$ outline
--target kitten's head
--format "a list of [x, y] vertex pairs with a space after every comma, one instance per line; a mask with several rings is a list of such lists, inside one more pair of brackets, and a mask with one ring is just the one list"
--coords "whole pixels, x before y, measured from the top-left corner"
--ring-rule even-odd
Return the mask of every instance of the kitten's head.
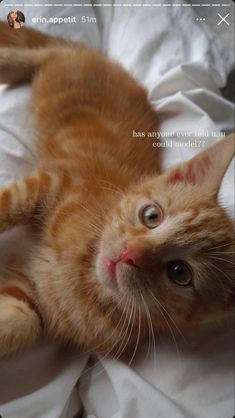
[[112, 214], [108, 217], [105, 230], [102, 236], [96, 261], [96, 278], [107, 291], [107, 297], [130, 299], [144, 312], [149, 309], [154, 325], [162, 329], [168, 326], [169, 314], [178, 325], [204, 322], [217, 319], [231, 312], [233, 305], [235, 289], [233, 267], [233, 231], [232, 224], [225, 212], [218, 204], [217, 196], [222, 179], [233, 154], [233, 141], [229, 138], [203, 152], [188, 162], [178, 166], [159, 176], [148, 179], [126, 193]]
[[[97, 350], [103, 351], [130, 348], [149, 333], [150, 320], [157, 330], [166, 329], [174, 322], [177, 327], [215, 320], [232, 313], [235, 288], [233, 273], [233, 230], [231, 221], [218, 203], [217, 197], [222, 179], [234, 152], [233, 138], [228, 137], [184, 164], [175, 167], [161, 175], [148, 178], [127, 190], [113, 200], [113, 194], [99, 186], [99, 179], [88, 178], [83, 194], [74, 192], [55, 209], [50, 219], [46, 242], [34, 265], [34, 273], [44, 310], [50, 312], [50, 325], [61, 336]], [[118, 173], [112, 184], [120, 187]]]

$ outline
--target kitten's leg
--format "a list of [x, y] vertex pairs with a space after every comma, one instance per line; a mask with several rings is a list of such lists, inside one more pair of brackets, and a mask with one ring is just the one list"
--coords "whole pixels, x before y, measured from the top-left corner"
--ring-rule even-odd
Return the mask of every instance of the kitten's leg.
[[30, 346], [36, 341], [42, 332], [42, 321], [33, 300], [29, 282], [22, 276], [15, 274], [13, 279], [9, 278], [0, 286], [0, 357]]
[[23, 28], [19, 31], [12, 30], [6, 23], [0, 22], [0, 82], [12, 85], [22, 83], [29, 82], [43, 63], [46, 61], [56, 48], [56, 46], [59, 46], [59, 51], [63, 45], [68, 45], [68, 42], [62, 39], [53, 37], [29, 28]]
[[12, 30], [7, 23], [0, 21], [0, 47], [24, 47], [33, 48], [37, 46], [43, 47], [51, 43], [53, 39], [53, 43], [55, 42], [55, 38], [53, 38], [51, 36], [33, 29], [32, 28], [22, 27], [20, 31], [16, 31]]
[[0, 47], [0, 82], [4, 84], [15, 85], [17, 84], [30, 82], [33, 76], [50, 55], [51, 51], [47, 48], [37, 49], [22, 48], [16, 47], [6, 48]]
[[32, 76], [36, 71], [38, 67], [46, 58], [46, 48], [40, 48], [40, 50], [29, 49], [38, 46], [43, 47], [50, 44], [52, 38], [42, 33], [22, 27], [18, 34], [13, 30], [6, 23], [0, 22], [0, 82], [12, 85], [30, 81]]
[[63, 173], [62, 171], [58, 174], [54, 172], [37, 171], [34, 175], [27, 177], [22, 180], [17, 181], [8, 187], [1, 189], [0, 187], [0, 233], [1, 233], [14, 227], [28, 223], [32, 220], [32, 219], [37, 209], [37, 219], [40, 212], [44, 212], [47, 208], [48, 204], [52, 205], [53, 201], [63, 189], [63, 186], [68, 180], [63, 177]]
[[[37, 339], [41, 332], [42, 325], [39, 313], [33, 301], [32, 292], [29, 281], [27, 281], [23, 275], [18, 274], [16, 279], [16, 272], [9, 277], [5, 278], [4, 282], [0, 284], [0, 356], [10, 353], [31, 345]], [[35, 174], [20, 181], [16, 181], [10, 186], [0, 190], [0, 233], [19, 225], [29, 223], [36, 212], [37, 222], [39, 219], [39, 215], [50, 208], [53, 201], [62, 190], [63, 185], [67, 183], [67, 177], [64, 184], [63, 172], [58, 175], [56, 172], [37, 171]]]

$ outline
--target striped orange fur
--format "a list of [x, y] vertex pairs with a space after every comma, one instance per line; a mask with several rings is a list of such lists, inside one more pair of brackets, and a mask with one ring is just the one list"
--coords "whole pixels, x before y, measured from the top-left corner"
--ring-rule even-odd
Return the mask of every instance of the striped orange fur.
[[[0, 190], [0, 233], [19, 225], [25, 225], [31, 237], [27, 260], [20, 265], [8, 269], [0, 288], [0, 355], [5, 355], [30, 345], [44, 333], [56, 338], [117, 357], [127, 352], [133, 357], [141, 340], [147, 338], [157, 329], [163, 332], [173, 323], [177, 328], [220, 319], [232, 314], [234, 293], [233, 264], [233, 241], [232, 224], [218, 202], [217, 195], [223, 176], [234, 153], [234, 136], [230, 136], [187, 162], [161, 174], [161, 155], [153, 146], [148, 134], [158, 128], [158, 117], [149, 104], [146, 91], [120, 66], [96, 51], [83, 45], [68, 42], [24, 28], [15, 34], [7, 25], [0, 23], [0, 81], [13, 85], [30, 81], [32, 85], [32, 111], [38, 143], [38, 167], [34, 174]], [[145, 138], [134, 140], [132, 130], [144, 132]]]

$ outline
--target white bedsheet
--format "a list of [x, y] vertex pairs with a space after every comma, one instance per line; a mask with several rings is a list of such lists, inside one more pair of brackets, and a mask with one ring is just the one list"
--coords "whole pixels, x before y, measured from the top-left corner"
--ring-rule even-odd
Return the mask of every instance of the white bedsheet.
[[[0, 414], [4, 418], [71, 418], [80, 407], [80, 397], [85, 408], [85, 416], [100, 418], [213, 418], [233, 418], [233, 361], [232, 326], [228, 323], [209, 330], [203, 330], [187, 334], [185, 343], [175, 330], [179, 354], [172, 337], [156, 339], [156, 360], [146, 357], [147, 349], [142, 348], [132, 366], [128, 367], [119, 361], [105, 360], [81, 378], [77, 393], [73, 389], [87, 361], [88, 355], [83, 353], [69, 353], [59, 349], [55, 344], [46, 342], [12, 359], [0, 361]], [[175, 141], [179, 132], [196, 131], [200, 128], [208, 137], [201, 136], [206, 146], [218, 139], [220, 131], [230, 131], [234, 128], [233, 105], [221, 97], [219, 88], [225, 85], [227, 75], [233, 63], [233, 56], [220, 45], [218, 37], [210, 30], [208, 25], [196, 23], [196, 15], [192, 7], [167, 7], [169, 8], [111, 7], [82, 8], [60, 7], [47, 8], [19, 7], [25, 13], [27, 24], [34, 16], [67, 16], [88, 14], [97, 18], [97, 24], [60, 25], [38, 24], [37, 28], [78, 40], [82, 40], [106, 51], [108, 55], [118, 60], [148, 87], [150, 99], [158, 111], [171, 112], [171, 116], [167, 115], [161, 120], [161, 132], [172, 132]], [[28, 106], [30, 99], [30, 88], [23, 87], [8, 91], [4, 90], [0, 95], [0, 184], [5, 184], [31, 171], [36, 161], [34, 154], [33, 137]], [[0, 238], [0, 256], [2, 266], [13, 249], [23, 248], [19, 230]], [[222, 201], [231, 216], [233, 207], [233, 174], [231, 165], [224, 180], [220, 195]], [[200, 148], [180, 148], [173, 147], [165, 151], [165, 167], [194, 155]], [[11, 7], [0, 7], [0, 18], [4, 20]]]

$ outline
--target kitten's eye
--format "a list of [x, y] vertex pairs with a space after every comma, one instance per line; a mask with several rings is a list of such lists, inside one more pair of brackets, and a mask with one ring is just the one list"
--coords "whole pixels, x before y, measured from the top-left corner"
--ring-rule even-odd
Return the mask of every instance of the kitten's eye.
[[186, 286], [191, 284], [192, 280], [192, 274], [190, 268], [184, 263], [180, 261], [176, 260], [172, 261], [167, 264], [167, 269], [168, 277], [177, 284], [182, 286]]
[[141, 221], [144, 225], [150, 229], [156, 228], [159, 224], [161, 222], [162, 216], [162, 212], [159, 206], [155, 204], [151, 204], [151, 205], [146, 206], [140, 210], [139, 216]]

